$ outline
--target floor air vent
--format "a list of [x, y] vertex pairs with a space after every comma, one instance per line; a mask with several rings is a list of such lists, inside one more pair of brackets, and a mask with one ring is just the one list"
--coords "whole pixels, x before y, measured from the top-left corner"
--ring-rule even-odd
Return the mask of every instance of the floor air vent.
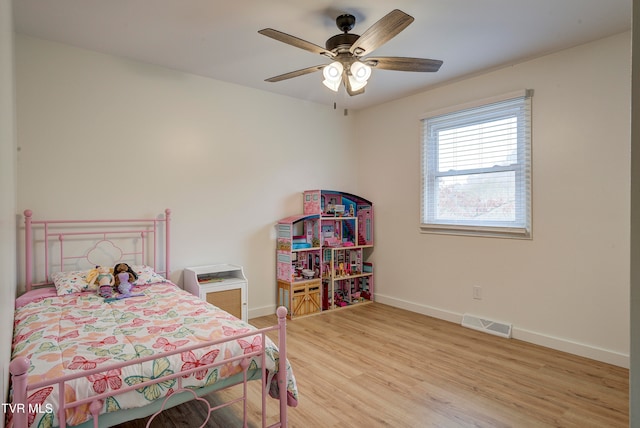
[[484, 319], [479, 317], [467, 314], [463, 314], [462, 326], [495, 335], [507, 338], [511, 338], [512, 325], [510, 324]]

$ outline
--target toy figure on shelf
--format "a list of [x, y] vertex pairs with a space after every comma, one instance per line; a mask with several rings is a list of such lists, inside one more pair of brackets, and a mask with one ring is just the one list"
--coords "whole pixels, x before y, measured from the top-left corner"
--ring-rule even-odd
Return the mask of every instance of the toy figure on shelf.
[[328, 262], [324, 262], [322, 266], [322, 277], [329, 277], [331, 272], [330, 265]]
[[351, 267], [348, 263], [344, 268], [344, 273], [347, 277], [348, 276], [352, 275], [351, 268]]
[[338, 271], [336, 276], [345, 276], [346, 274], [344, 266], [344, 263], [339, 263]]

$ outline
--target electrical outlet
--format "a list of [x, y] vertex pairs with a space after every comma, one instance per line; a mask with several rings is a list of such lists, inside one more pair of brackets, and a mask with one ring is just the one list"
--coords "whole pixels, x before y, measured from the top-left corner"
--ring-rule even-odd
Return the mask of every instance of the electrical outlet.
[[479, 286], [473, 286], [473, 298], [479, 300], [483, 299], [482, 298], [482, 288]]

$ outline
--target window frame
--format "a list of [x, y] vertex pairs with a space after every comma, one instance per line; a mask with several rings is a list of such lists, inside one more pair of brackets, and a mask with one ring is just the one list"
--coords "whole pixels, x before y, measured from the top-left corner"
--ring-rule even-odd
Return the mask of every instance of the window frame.
[[[420, 232], [427, 233], [452, 234], [507, 238], [532, 239], [531, 170], [531, 106], [532, 90], [522, 90], [488, 98], [427, 113], [420, 118], [421, 128], [421, 165]], [[510, 165], [483, 167], [453, 171], [438, 171], [438, 141], [429, 138], [429, 130], [444, 128], [442, 122], [462, 127], [508, 117], [518, 117], [517, 128], [517, 162]], [[471, 174], [487, 174], [506, 171], [515, 173], [516, 217], [514, 221], [468, 220], [439, 220], [435, 218], [437, 192], [436, 185], [438, 178], [452, 176], [465, 176]], [[498, 107], [509, 104], [504, 111], [490, 112], [494, 107]], [[520, 105], [514, 106], [510, 105], [515, 102]], [[516, 113], [509, 113], [515, 109]]]

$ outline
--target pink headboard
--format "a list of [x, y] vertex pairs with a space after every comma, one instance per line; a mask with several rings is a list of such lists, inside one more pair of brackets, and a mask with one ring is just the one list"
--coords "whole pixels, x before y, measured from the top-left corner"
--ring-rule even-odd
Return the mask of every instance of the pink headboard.
[[133, 265], [148, 265], [156, 272], [168, 278], [170, 273], [170, 228], [171, 210], [167, 209], [158, 218], [134, 219], [64, 220], [33, 220], [33, 212], [28, 209], [24, 211], [25, 225], [25, 291], [30, 291], [32, 288], [51, 284], [50, 277], [53, 272], [89, 269], [98, 265], [112, 266], [117, 262], [123, 262]]

